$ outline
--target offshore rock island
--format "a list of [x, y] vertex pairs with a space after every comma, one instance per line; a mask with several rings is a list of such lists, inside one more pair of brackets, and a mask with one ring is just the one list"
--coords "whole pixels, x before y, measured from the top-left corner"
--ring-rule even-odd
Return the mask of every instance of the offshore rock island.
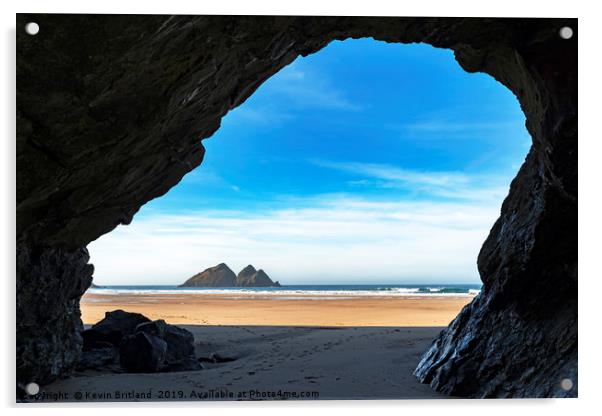
[[221, 263], [216, 266], [207, 269], [193, 276], [179, 287], [281, 287], [279, 282], [273, 282], [269, 276], [262, 270], [257, 270], [251, 265], [247, 266], [236, 275], [225, 263]]

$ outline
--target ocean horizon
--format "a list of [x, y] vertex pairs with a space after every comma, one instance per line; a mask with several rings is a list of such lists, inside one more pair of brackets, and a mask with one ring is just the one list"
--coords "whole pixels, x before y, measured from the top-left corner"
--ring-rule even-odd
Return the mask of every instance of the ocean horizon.
[[313, 285], [283, 285], [279, 287], [182, 287], [175, 285], [101, 285], [88, 289], [87, 293], [96, 294], [128, 294], [132, 295], [139, 294], [219, 294], [226, 295], [249, 294], [253, 295], [300, 296], [405, 296], [474, 296], [481, 292], [482, 284], [448, 284], [335, 284]]

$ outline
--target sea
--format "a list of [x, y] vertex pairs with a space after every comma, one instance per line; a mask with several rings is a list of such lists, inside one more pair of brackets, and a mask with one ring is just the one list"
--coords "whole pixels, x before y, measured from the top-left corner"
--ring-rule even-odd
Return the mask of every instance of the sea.
[[358, 284], [339, 284], [337, 285], [284, 285], [280, 287], [244, 288], [239, 287], [225, 288], [182, 287], [165, 285], [136, 285], [100, 286], [89, 289], [87, 293], [100, 294], [145, 294], [149, 295], [156, 294], [205, 294], [228, 295], [255, 295], [283, 297], [308, 296], [312, 297], [345, 296], [450, 296], [474, 296], [480, 293], [481, 288], [480, 284]]

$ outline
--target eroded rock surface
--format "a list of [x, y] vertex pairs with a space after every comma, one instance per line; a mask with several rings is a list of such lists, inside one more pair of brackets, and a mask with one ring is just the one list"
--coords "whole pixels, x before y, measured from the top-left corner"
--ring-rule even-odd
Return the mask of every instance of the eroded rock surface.
[[83, 341], [81, 334], [83, 327], [80, 317], [79, 300], [92, 280], [93, 266], [88, 264], [89, 257], [86, 248], [71, 250], [56, 248], [38, 249], [20, 243], [17, 247], [16, 318], [17, 322], [16, 335], [16, 364], [18, 381], [33, 381], [43, 384], [51, 381], [64, 373], [66, 369], [74, 368], [80, 358]]
[[139, 324], [151, 322], [148, 318], [141, 314], [128, 312], [121, 310], [115, 310], [105, 313], [105, 318], [95, 324], [89, 329], [83, 331], [83, 346], [85, 350], [96, 348], [100, 345], [103, 347], [109, 345], [118, 346], [123, 338], [134, 333]]
[[105, 318], [83, 332], [83, 352], [77, 364], [78, 369], [93, 369], [134, 372], [185, 371], [198, 370], [202, 368], [195, 354], [194, 337], [188, 330], [174, 325], [168, 324], [163, 320], [152, 321], [142, 314], [117, 310], [106, 313]]
[[195, 354], [194, 337], [192, 333], [185, 329], [177, 326], [168, 324], [163, 320], [157, 320], [138, 325], [135, 331], [136, 333], [141, 332], [157, 337], [165, 341], [167, 348], [164, 362], [161, 367], [162, 370], [169, 371], [182, 371], [197, 370], [201, 368]]
[[112, 345], [108, 345], [102, 348], [97, 348], [84, 350], [78, 363], [76, 369], [81, 371], [88, 370], [100, 370], [107, 371], [105, 370], [119, 371], [119, 349]]
[[120, 364], [127, 372], [138, 373], [149, 373], [158, 372], [163, 369], [167, 354], [167, 343], [162, 339], [156, 336], [143, 332], [136, 332], [136, 333], [125, 337], [122, 341], [119, 350]]
[[[20, 382], [44, 382], [71, 371], [82, 347], [78, 300], [91, 281], [92, 267], [87, 264], [86, 244], [119, 225], [129, 223], [142, 204], [165, 193], [202, 162], [204, 151], [201, 140], [215, 133], [223, 116], [250, 96], [261, 83], [298, 56], [316, 52], [334, 39], [369, 37], [390, 42], [422, 42], [453, 50], [460, 65], [469, 72], [487, 72], [513, 91], [521, 103], [534, 144], [477, 259], [485, 289], [438, 338], [417, 367], [416, 375], [439, 391], [471, 397], [576, 395], [576, 387], [566, 393], [555, 388], [562, 378], [576, 378], [577, 358], [577, 229], [577, 21], [573, 19], [374, 18], [292, 17], [18, 15], [17, 28], [32, 20], [40, 23], [40, 35], [29, 36], [19, 29], [17, 39], [17, 377]], [[568, 41], [558, 37], [559, 27], [571, 25], [576, 35]]]

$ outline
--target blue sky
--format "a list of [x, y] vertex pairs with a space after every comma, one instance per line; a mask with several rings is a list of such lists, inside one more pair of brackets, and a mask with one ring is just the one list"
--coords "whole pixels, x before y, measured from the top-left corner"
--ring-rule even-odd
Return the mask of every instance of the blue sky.
[[129, 225], [100, 238], [89, 247], [96, 270], [95, 281], [100, 284], [179, 284], [192, 274], [223, 261], [236, 271], [251, 262], [285, 284], [438, 282], [477, 283], [476, 255], [497, 216], [510, 182], [523, 161], [531, 143], [519, 105], [512, 93], [487, 75], [465, 73], [454, 60], [452, 52], [421, 44], [401, 45], [362, 39], [334, 42], [316, 54], [295, 61], [266, 82], [244, 104], [228, 113], [216, 135], [202, 142], [207, 149], [204, 163], [164, 196], [146, 204]]

